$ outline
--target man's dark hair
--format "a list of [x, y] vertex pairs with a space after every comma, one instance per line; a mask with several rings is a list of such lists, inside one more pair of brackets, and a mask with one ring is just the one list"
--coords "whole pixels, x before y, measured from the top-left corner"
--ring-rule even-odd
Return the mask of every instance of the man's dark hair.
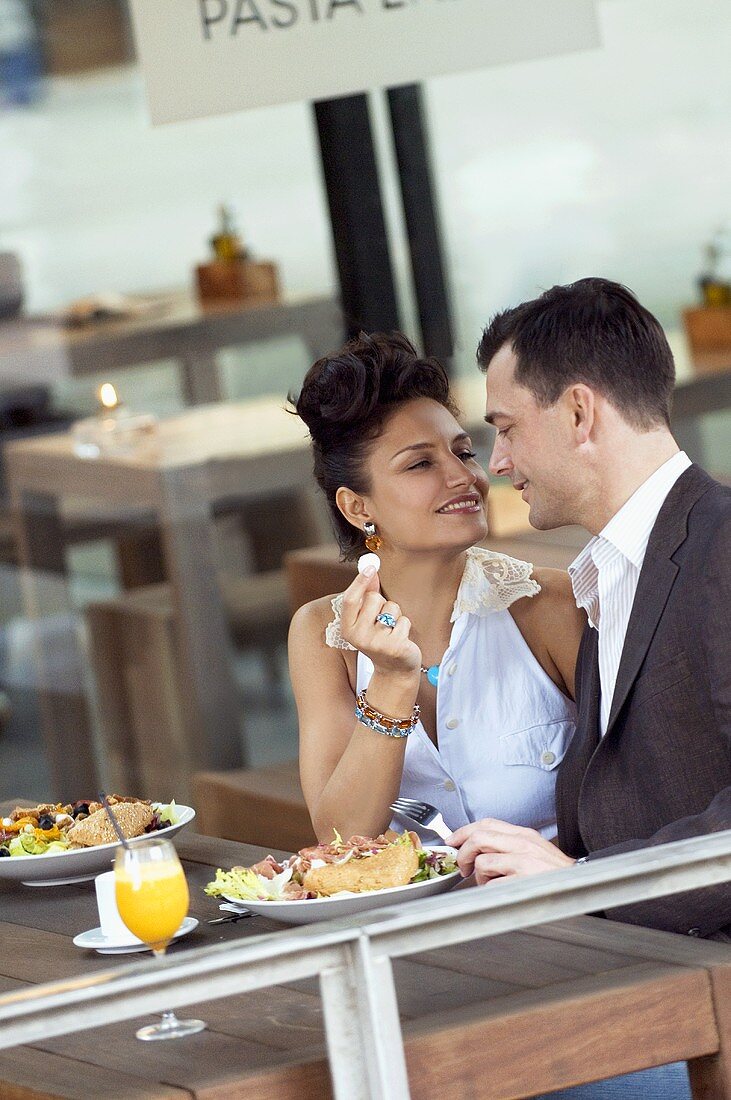
[[626, 287], [602, 278], [586, 278], [571, 284], [554, 286], [537, 298], [496, 314], [485, 328], [477, 353], [479, 367], [486, 372], [493, 357], [507, 342], [516, 356], [515, 380], [529, 390], [543, 408], [555, 403], [568, 386], [579, 381], [597, 390], [636, 428], [647, 430], [662, 423], [669, 426], [675, 373], [672, 353], [659, 322]]
[[443, 367], [436, 359], [421, 357], [406, 337], [398, 333], [369, 335], [363, 332], [336, 353], [318, 360], [308, 371], [298, 397], [290, 395], [289, 402], [308, 427], [312, 441], [315, 477], [326, 498], [343, 559], [354, 559], [364, 551], [364, 536], [347, 521], [337, 506], [336, 496], [339, 486], [347, 486], [354, 492], [364, 494], [370, 491], [367, 462], [371, 446], [383, 430], [392, 413], [411, 400], [424, 397], [434, 400], [454, 414], [458, 411], [450, 395], [449, 382]]

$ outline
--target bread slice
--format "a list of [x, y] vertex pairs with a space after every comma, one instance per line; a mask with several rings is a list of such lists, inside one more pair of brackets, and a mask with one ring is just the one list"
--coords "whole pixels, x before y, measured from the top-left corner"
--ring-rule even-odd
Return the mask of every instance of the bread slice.
[[306, 890], [321, 896], [328, 896], [345, 891], [357, 893], [407, 885], [418, 870], [418, 855], [413, 843], [399, 842], [391, 845], [374, 854], [361, 857], [355, 856], [344, 862], [327, 864], [321, 867], [311, 868], [304, 877], [303, 885]]
[[[70, 828], [67, 834], [68, 841], [75, 847], [88, 847], [116, 842], [118, 838], [106, 810], [101, 808]], [[154, 813], [150, 806], [142, 803], [119, 803], [114, 806], [113, 812], [126, 839], [140, 836], [153, 821]]]

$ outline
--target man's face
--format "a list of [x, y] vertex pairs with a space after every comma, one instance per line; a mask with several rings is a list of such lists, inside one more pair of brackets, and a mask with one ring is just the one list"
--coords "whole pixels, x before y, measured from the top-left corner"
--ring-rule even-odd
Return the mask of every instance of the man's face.
[[541, 407], [526, 388], [515, 381], [516, 357], [510, 344], [505, 344], [489, 363], [486, 379], [487, 395], [486, 420], [496, 428], [497, 432], [489, 467], [491, 474], [508, 477], [530, 507], [529, 519], [532, 526], [542, 531], [576, 522], [577, 505], [580, 477], [571, 430], [571, 417], [565, 402], [561, 398], [553, 406]]

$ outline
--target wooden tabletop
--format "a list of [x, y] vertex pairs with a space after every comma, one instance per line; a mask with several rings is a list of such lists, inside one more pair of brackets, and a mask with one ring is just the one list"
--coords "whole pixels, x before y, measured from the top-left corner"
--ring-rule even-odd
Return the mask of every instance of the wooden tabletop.
[[250, 301], [221, 301], [202, 304], [191, 291], [175, 291], [136, 299], [150, 306], [131, 316], [78, 326], [68, 326], [58, 317], [26, 317], [0, 322], [0, 377], [27, 381], [50, 381], [60, 376], [92, 374], [142, 362], [199, 355], [207, 350], [265, 338], [283, 332], [299, 332], [310, 350], [322, 352], [342, 341], [341, 310], [332, 296], [286, 296], [273, 304]]
[[54, 463], [72, 464], [87, 472], [99, 467], [120, 469], [128, 467], [140, 470], [198, 466], [218, 460], [268, 457], [293, 450], [305, 452], [309, 456], [310, 444], [306, 429], [299, 418], [287, 413], [283, 397], [273, 395], [237, 402], [223, 403], [187, 410], [177, 416], [164, 419], [158, 423], [149, 442], [143, 442], [129, 454], [104, 454], [92, 459], [78, 457], [74, 451], [74, 438], [71, 432], [48, 434], [10, 444], [16, 463], [22, 455], [28, 462], [45, 464]]
[[[731, 1040], [731, 949], [588, 917], [463, 944], [397, 960], [394, 965], [413, 1100], [519, 1097], [678, 1058], [691, 1058], [706, 1087], [728, 1068], [719, 1051]], [[331, 1095], [317, 981], [307, 979], [193, 1007], [178, 1014], [206, 1019], [209, 1030], [184, 1040], [147, 1044], [136, 1041], [132, 1021], [0, 1052], [0, 1096], [9, 1100], [193, 1097], [208, 1100], [320, 1100]], [[0, 885], [0, 992], [140, 961], [138, 955], [105, 957], [73, 947], [72, 936], [98, 924], [92, 882], [75, 886], [38, 889]], [[275, 931], [282, 926], [260, 917], [212, 927], [207, 921], [219, 916], [217, 904], [202, 893], [216, 866], [229, 866], [261, 857], [262, 849], [183, 833], [176, 840], [191, 888], [191, 912], [201, 923], [197, 929], [170, 949], [175, 952]], [[712, 990], [723, 992], [727, 992], [714, 1009]], [[722, 1097], [731, 1093], [710, 1091], [703, 1095]]]

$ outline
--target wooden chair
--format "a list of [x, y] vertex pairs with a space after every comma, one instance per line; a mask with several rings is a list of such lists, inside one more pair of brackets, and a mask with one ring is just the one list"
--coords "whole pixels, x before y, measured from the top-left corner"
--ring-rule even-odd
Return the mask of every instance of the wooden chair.
[[[209, 835], [292, 851], [315, 841], [315, 836], [300, 786], [298, 763], [295, 759], [272, 767], [196, 773], [191, 780], [199, 830]], [[286, 578], [290, 613], [306, 602], [345, 589], [355, 575], [355, 563], [341, 563], [335, 543], [291, 551], [284, 556], [284, 571]]]
[[[315, 836], [299, 781], [298, 761], [294, 760], [271, 767], [195, 773], [192, 780], [193, 796], [200, 831], [209, 835], [292, 851], [315, 841]], [[342, 563], [335, 543], [291, 551], [284, 556], [284, 572], [286, 577], [289, 607], [292, 614], [305, 603], [331, 593], [342, 591], [350, 583], [356, 572], [354, 563]]]
[[[191, 798], [191, 777], [198, 763], [187, 730], [183, 690], [176, 650], [176, 626], [168, 585], [160, 584], [131, 589], [112, 599], [88, 603], [85, 613], [89, 634], [89, 656], [96, 688], [96, 706], [99, 717], [101, 758], [104, 781], [111, 789], [131, 792], [144, 797], [174, 797], [183, 803]], [[242, 648], [258, 647], [274, 662], [273, 652], [285, 636], [289, 616], [286, 592], [282, 586], [280, 570], [239, 578], [222, 578], [222, 587], [234, 642]]]
[[304, 604], [327, 595], [341, 592], [348, 587], [356, 575], [356, 564], [352, 562], [341, 562], [339, 554], [339, 548], [334, 542], [302, 549], [293, 550], [285, 554], [283, 561], [291, 614]]
[[299, 780], [298, 762], [294, 760], [264, 768], [213, 772], [197, 772], [192, 779], [193, 796], [199, 830], [204, 834], [285, 851], [295, 851], [316, 841]]

